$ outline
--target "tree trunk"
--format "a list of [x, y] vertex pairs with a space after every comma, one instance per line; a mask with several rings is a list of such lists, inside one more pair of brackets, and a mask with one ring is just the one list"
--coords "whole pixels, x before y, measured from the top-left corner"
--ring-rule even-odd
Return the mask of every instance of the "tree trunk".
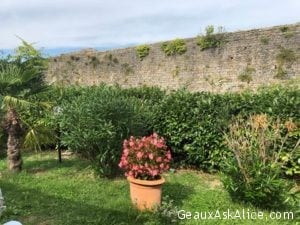
[[18, 172], [22, 170], [21, 146], [21, 141], [22, 133], [21, 122], [19, 117], [17, 113], [14, 109], [10, 107], [7, 112], [6, 115], [4, 124], [7, 135], [8, 133], [7, 149], [8, 167], [10, 171], [14, 172]]

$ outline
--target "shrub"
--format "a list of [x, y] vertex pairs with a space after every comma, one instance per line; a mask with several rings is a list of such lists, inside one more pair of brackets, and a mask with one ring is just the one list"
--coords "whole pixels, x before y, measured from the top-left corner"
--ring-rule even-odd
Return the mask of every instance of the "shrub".
[[283, 26], [279, 28], [281, 32], [282, 32], [284, 37], [287, 38], [292, 38], [290, 37], [294, 36], [294, 32], [290, 30], [291, 29], [287, 26]]
[[[223, 132], [226, 132], [232, 117], [239, 115], [247, 117], [251, 114], [265, 113], [271, 116], [277, 116], [283, 120], [291, 119], [299, 124], [300, 93], [299, 89], [290, 87], [286, 88], [281, 87], [267, 88], [260, 89], [257, 93], [250, 92], [218, 94], [206, 93], [190, 93], [185, 90], [174, 91], [168, 94], [156, 87], [145, 87], [122, 89], [115, 87], [102, 86], [98, 87], [70, 87], [62, 89], [56, 88], [44, 96], [40, 101], [49, 101], [54, 103], [53, 107], [63, 114], [49, 116], [56, 129], [57, 137], [61, 136], [64, 145], [80, 153], [93, 161], [95, 166], [104, 167], [100, 162], [100, 155], [109, 153], [105, 156], [114, 158], [111, 168], [117, 171], [117, 165], [121, 152], [122, 141], [131, 135], [140, 136], [148, 135], [154, 131], [167, 139], [167, 145], [171, 148], [174, 164], [179, 165], [190, 166], [207, 170], [219, 169], [221, 165], [231, 154], [224, 141]], [[298, 162], [294, 156], [288, 158], [283, 167], [284, 173], [290, 170], [295, 171], [293, 165]], [[103, 137], [103, 143], [107, 142], [106, 138], [115, 138], [116, 142], [109, 142], [109, 149], [105, 150], [100, 144]], [[300, 136], [296, 136], [287, 140], [287, 144], [292, 145]], [[61, 145], [59, 138], [54, 140], [52, 146]], [[285, 155], [289, 151], [283, 151], [282, 160], [286, 160]], [[103, 126], [107, 128], [110, 134], [105, 133], [102, 129]], [[112, 146], [117, 142], [119, 147]], [[99, 156], [97, 160], [95, 155]]]
[[292, 49], [280, 48], [280, 51], [276, 56], [277, 61], [279, 62], [286, 63], [284, 62], [289, 63], [290, 61], [290, 63], [294, 62], [297, 58], [295, 53]]
[[255, 68], [254, 68], [247, 66], [240, 74], [238, 77], [238, 78], [240, 81], [250, 83], [253, 79], [253, 77], [252, 76], [255, 71], [256, 71]]
[[89, 64], [90, 64], [95, 68], [102, 63], [100, 61], [96, 56], [88, 56], [89, 60], [90, 58]]
[[287, 26], [283, 26], [279, 28], [282, 33], [284, 33], [288, 31], [289, 31], [289, 27]]
[[136, 46], [136, 51], [138, 58], [142, 61], [145, 57], [149, 55], [150, 47], [147, 45], [141, 45], [137, 47]]
[[[234, 156], [233, 160], [228, 160], [224, 169], [226, 175], [223, 181], [224, 185], [234, 200], [238, 200], [250, 203], [256, 206], [264, 208], [280, 208], [285, 206], [290, 197], [289, 193], [293, 185], [289, 181], [281, 179], [281, 166], [279, 162], [279, 156], [290, 133], [282, 130], [282, 125], [279, 120], [273, 121], [265, 114], [251, 116], [248, 120], [239, 118], [230, 125], [229, 131], [225, 136], [226, 141]], [[294, 146], [293, 150], [298, 147]]]
[[284, 66], [285, 64], [288, 68], [295, 60], [296, 62], [297, 57], [295, 53], [292, 49], [287, 49], [282, 47], [281, 46], [280, 51], [276, 56], [276, 60], [278, 64], [278, 67], [275, 75], [274, 78], [283, 79], [287, 78], [288, 73], [287, 72], [284, 68]]
[[166, 92], [157, 87], [140, 86], [142, 87], [137, 87], [125, 89], [122, 90], [123, 94], [129, 97], [134, 97], [144, 101], [149, 102], [150, 105], [156, 105], [160, 103], [165, 96], [166, 94]]
[[179, 90], [181, 91], [174, 92], [167, 96], [156, 109], [154, 123], [154, 130], [164, 137], [168, 140], [167, 144], [171, 147], [174, 161], [180, 164], [192, 166], [195, 166], [206, 170], [218, 168], [220, 163], [224, 158], [227, 152], [223, 143], [222, 135], [220, 135], [224, 129], [226, 129], [229, 118], [227, 103], [222, 96], [208, 93], [190, 93], [184, 90]]
[[181, 55], [185, 53], [187, 49], [185, 41], [181, 39], [175, 39], [175, 40], [168, 42], [163, 43], [161, 46], [161, 48], [167, 56], [170, 56]]
[[283, 68], [283, 64], [282, 63], [277, 67], [276, 74], [275, 73], [274, 78], [280, 79], [284, 79], [288, 78], [288, 72]]
[[171, 160], [171, 155], [170, 151], [166, 145], [164, 138], [160, 137], [155, 133], [149, 136], [141, 138], [141, 139], [131, 136], [129, 140], [124, 140], [123, 145], [123, 152], [120, 163], [119, 162], [119, 167], [125, 170], [125, 176], [129, 176], [133, 177], [137, 179], [146, 180], [155, 180], [160, 179], [161, 174], [169, 169], [169, 164]]
[[213, 33], [215, 32], [214, 26], [210, 25], [211, 26], [207, 26], [205, 30], [206, 30], [206, 34], [203, 36], [198, 37], [197, 44], [200, 48], [202, 51], [209, 48], [215, 48], [220, 47], [225, 43], [224, 38], [224, 29], [223, 27], [219, 27], [217, 33]]
[[142, 136], [148, 133], [148, 120], [145, 116], [147, 111], [145, 104], [136, 98], [130, 98], [122, 95], [120, 88], [114, 87], [102, 86], [98, 87], [93, 87], [82, 89], [83, 93], [71, 102], [63, 104], [62, 109], [62, 114], [60, 120], [62, 142], [72, 150], [91, 160], [97, 168], [98, 172], [103, 176], [113, 176], [119, 172], [118, 163], [121, 153], [122, 141], [131, 135]]
[[265, 36], [262, 36], [260, 39], [261, 43], [265, 45], [269, 44], [269, 38]]
[[134, 69], [127, 63], [123, 63], [122, 65], [121, 63], [121, 71], [127, 76], [134, 73]]
[[[176, 164], [187, 166], [192, 166], [206, 170], [210, 170], [219, 169], [221, 165], [231, 154], [224, 142], [223, 132], [227, 130], [232, 118], [238, 115], [245, 116], [252, 114], [266, 113], [271, 116], [277, 116], [283, 120], [293, 119], [293, 121], [300, 121], [300, 116], [299, 112], [300, 104], [299, 97], [300, 93], [298, 88], [291, 88], [275, 87], [273, 88], [265, 88], [260, 90], [256, 93], [251, 92], [237, 93], [227, 93], [222, 95], [207, 93], [190, 93], [184, 90], [173, 92], [168, 95], [157, 105], [153, 107], [154, 113], [153, 127], [155, 131], [166, 138], [168, 144], [172, 150], [173, 159]], [[296, 140], [286, 140], [292, 144]]]

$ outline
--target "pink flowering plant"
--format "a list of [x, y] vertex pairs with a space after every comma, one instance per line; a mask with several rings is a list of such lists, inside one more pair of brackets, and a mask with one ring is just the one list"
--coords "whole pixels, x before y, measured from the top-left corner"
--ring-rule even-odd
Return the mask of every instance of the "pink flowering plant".
[[155, 132], [152, 135], [145, 137], [140, 138], [130, 137], [129, 140], [124, 140], [123, 145], [123, 153], [119, 165], [119, 167], [125, 171], [125, 176], [129, 176], [133, 177], [137, 179], [148, 180], [155, 180], [160, 179], [160, 174], [168, 170], [171, 159], [171, 155], [170, 151], [166, 145], [165, 141], [163, 137], [159, 137]]

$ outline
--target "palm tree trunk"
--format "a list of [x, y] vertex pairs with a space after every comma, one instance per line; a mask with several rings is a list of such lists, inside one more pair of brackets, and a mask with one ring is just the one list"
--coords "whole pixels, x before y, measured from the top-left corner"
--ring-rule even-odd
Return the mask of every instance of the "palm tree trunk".
[[14, 109], [10, 107], [7, 112], [6, 114], [5, 121], [5, 130], [7, 131], [8, 137], [7, 146], [8, 169], [13, 172], [18, 172], [22, 170], [21, 146], [21, 143], [22, 131], [20, 119], [17, 113]]

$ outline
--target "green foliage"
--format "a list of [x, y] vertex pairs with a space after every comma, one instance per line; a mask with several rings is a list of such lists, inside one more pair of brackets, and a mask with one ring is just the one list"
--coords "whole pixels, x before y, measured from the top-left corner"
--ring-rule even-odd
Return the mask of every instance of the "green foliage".
[[173, 92], [165, 97], [161, 102], [162, 103], [154, 107], [155, 112], [154, 127], [156, 132], [165, 137], [168, 141], [168, 145], [171, 147], [175, 163], [187, 166], [195, 166], [206, 170], [217, 169], [226, 161], [227, 157], [231, 154], [224, 142], [223, 134], [228, 128], [231, 118], [238, 115], [242, 115], [246, 116], [253, 113], [265, 113], [271, 116], [277, 116], [282, 119], [286, 120], [291, 118], [295, 121], [299, 121], [300, 117], [299, 113], [300, 103], [299, 97], [300, 93], [299, 89], [295, 88], [288, 88], [276, 87], [272, 88], [261, 89], [256, 93], [249, 92], [241, 93], [229, 93], [221, 95], [206, 93], [190, 93], [184, 90]]
[[180, 67], [178, 66], [176, 66], [174, 70], [172, 72], [172, 77], [174, 78], [178, 77], [178, 76], [180, 72]]
[[178, 223], [178, 211], [179, 211], [178, 207], [174, 204], [174, 200], [170, 199], [171, 198], [167, 195], [165, 196], [163, 196], [162, 201], [160, 206], [156, 208], [155, 213], [156, 216], [158, 217], [159, 221], [163, 222], [163, 224], [174, 224]]
[[265, 36], [262, 36], [260, 39], [261, 43], [265, 45], [269, 44], [269, 38]]
[[182, 39], [175, 39], [175, 40], [168, 42], [163, 43], [161, 46], [161, 48], [166, 55], [169, 56], [181, 55], [185, 53], [187, 49], [185, 41]]
[[226, 155], [226, 150], [223, 142], [221, 133], [227, 126], [227, 122], [229, 118], [227, 103], [221, 95], [216, 95], [208, 93], [190, 93], [184, 90], [181, 90], [170, 94], [163, 100], [156, 110], [155, 117], [156, 115], [154, 126], [156, 131], [160, 134], [165, 137], [172, 150], [174, 161], [182, 164], [195, 166], [204, 169], [213, 169], [218, 167], [220, 163]]
[[147, 109], [141, 100], [133, 97], [132, 98], [122, 95], [122, 91], [118, 88], [103, 86], [97, 87], [92, 87], [83, 89], [82, 94], [71, 102], [63, 104], [60, 124], [61, 128], [62, 136], [61, 136], [63, 144], [67, 145], [70, 149], [79, 153], [86, 158], [92, 161], [101, 175], [106, 176], [111, 176], [119, 172], [117, 165], [120, 158], [123, 140], [131, 135], [138, 136], [145, 136], [148, 132], [148, 120], [145, 115], [147, 114]]
[[253, 79], [253, 73], [256, 71], [255, 68], [254, 68], [247, 66], [240, 74], [238, 77], [238, 78], [240, 81], [250, 83]]
[[289, 63], [289, 62], [291, 63], [295, 61], [296, 61], [297, 57], [295, 53], [292, 49], [280, 48], [280, 52], [276, 55], [276, 60], [277, 58], [278, 62], [286, 63], [284, 62]]
[[80, 59], [80, 57], [78, 56], [71, 55], [70, 58], [72, 61], [79, 61]]
[[206, 34], [203, 36], [198, 37], [197, 44], [200, 48], [202, 51], [209, 48], [215, 48], [220, 47], [225, 44], [224, 37], [224, 28], [219, 26], [217, 34], [216, 32], [215, 34], [215, 30], [214, 26], [210, 25], [211, 26], [207, 26], [205, 30], [206, 30]]
[[139, 87], [124, 89], [122, 89], [122, 94], [128, 97], [133, 97], [146, 102], [153, 106], [159, 104], [165, 96], [166, 94], [166, 92], [157, 87], [153, 87], [141, 86], [143, 87]]
[[278, 68], [277, 66], [276, 75], [275, 73], [274, 78], [280, 79], [284, 79], [288, 78], [288, 73], [284, 68], [282, 64], [279, 64]]
[[[147, 225], [161, 225], [180, 224], [199, 225], [199, 220], [178, 220], [178, 216], [174, 213], [177, 209], [195, 212], [209, 212], [217, 208], [221, 212], [225, 212], [229, 209], [242, 211], [248, 209], [252, 212], [258, 212], [257, 208], [247, 205], [232, 202], [228, 195], [219, 183], [219, 176], [202, 173], [190, 170], [166, 174], [167, 181], [163, 187], [162, 206], [158, 213], [148, 212], [140, 212], [132, 206], [129, 195], [129, 185], [126, 179], [119, 179], [109, 180], [95, 177], [89, 161], [83, 159], [73, 155], [65, 158], [61, 164], [57, 162], [57, 155], [54, 151], [36, 154], [24, 154], [24, 159], [27, 163], [23, 166], [25, 172], [17, 175], [12, 175], [5, 170], [6, 164], [5, 160], [0, 160], [1, 177], [1, 188], [5, 202], [6, 208], [0, 219], [0, 224], [16, 219], [27, 225], [47, 224], [56, 225], [76, 225], [80, 224], [97, 225], [132, 225], [136, 224]], [[273, 225], [292, 224], [297, 221], [296, 214], [294, 210], [294, 220], [255, 220], [255, 225]], [[203, 220], [200, 224], [211, 225], [215, 224], [222, 225], [232, 225], [234, 220]], [[254, 220], [240, 219], [237, 224], [242, 225], [253, 225]], [[265, 215], [269, 215], [269, 211], [261, 210]], [[172, 218], [177, 219], [172, 224]], [[168, 200], [163, 196], [169, 195]], [[30, 200], [30, 208], [28, 205]]]
[[292, 49], [287, 49], [282, 47], [281, 46], [280, 51], [276, 56], [276, 58], [278, 65], [276, 73], [274, 77], [279, 79], [283, 79], [287, 78], [288, 73], [287, 72], [284, 68], [285, 67], [283, 66], [288, 67], [297, 60], [297, 57], [295, 53]]
[[283, 26], [279, 28], [280, 30], [283, 34], [285, 38], [290, 38], [294, 36], [294, 32], [290, 30], [291, 29], [287, 26]]
[[284, 33], [288, 31], [289, 31], [289, 27], [287, 26], [283, 26], [279, 28], [282, 33]]
[[138, 57], [141, 61], [147, 56], [149, 55], [150, 47], [149, 45], [141, 45], [137, 47], [136, 48], [136, 53]]
[[[44, 82], [43, 75], [47, 67], [47, 60], [41, 56], [43, 55], [31, 45], [22, 39], [22, 45], [17, 48], [15, 54], [5, 59], [0, 59], [0, 104], [4, 110], [0, 114], [2, 114], [1, 119], [3, 119], [3, 115], [7, 107], [12, 107], [16, 109], [21, 118], [24, 132], [24, 146], [27, 148], [40, 148], [41, 144], [46, 142], [45, 136], [50, 137], [49, 133], [51, 129], [50, 129], [42, 122], [41, 111], [46, 111], [50, 105], [45, 102], [40, 101], [37, 97], [37, 95], [47, 91], [48, 87]], [[42, 134], [47, 133], [47, 136]], [[26, 113], [29, 116], [25, 116]]]
[[[31, 115], [41, 115], [45, 124], [49, 124], [55, 128], [57, 134], [63, 132], [63, 143], [72, 149], [87, 155], [90, 150], [92, 155], [97, 154], [101, 155], [103, 147], [101, 143], [103, 137], [103, 143], [107, 143], [106, 137], [121, 141], [120, 134], [124, 131], [124, 138], [129, 133], [136, 135], [142, 131], [150, 131], [154, 130], [166, 138], [174, 156], [174, 163], [178, 165], [191, 166], [208, 170], [219, 169], [221, 165], [231, 154], [224, 142], [223, 134], [228, 128], [231, 118], [238, 115], [247, 115], [255, 113], [266, 113], [271, 116], [277, 116], [285, 121], [291, 118], [295, 121], [300, 121], [299, 108], [300, 108], [299, 89], [278, 87], [261, 89], [256, 93], [249, 92], [241, 93], [229, 93], [221, 95], [209, 93], [190, 93], [184, 90], [176, 91], [168, 94], [156, 87], [145, 87], [124, 89], [102, 86], [93, 88], [77, 87], [62, 88], [55, 87], [41, 97], [39, 101], [52, 102], [54, 109], [51, 113], [34, 114], [39, 110], [25, 114], [25, 118]], [[109, 154], [118, 159], [118, 152], [111, 143]], [[296, 162], [294, 158], [285, 165], [284, 172], [291, 168], [291, 164]], [[61, 145], [59, 138], [53, 140], [52, 146]], [[54, 115], [53, 111], [57, 111], [58, 108], [60, 112], [68, 112], [64, 115]], [[74, 143], [80, 145], [85, 146], [79, 149], [73, 147]], [[97, 165], [97, 158], [87, 156]], [[68, 122], [61, 126], [61, 117]], [[110, 122], [119, 120], [123, 127], [121, 130], [118, 122]], [[110, 133], [105, 133], [102, 127], [106, 127]], [[65, 135], [71, 138], [66, 143]], [[67, 107], [66, 111], [62, 111], [60, 107]], [[135, 121], [136, 123], [126, 123], [126, 121]], [[89, 144], [96, 142], [96, 147]], [[120, 115], [124, 110], [124, 116]]]
[[125, 64], [121, 64], [121, 71], [127, 76], [134, 73], [134, 71], [133, 67], [128, 64], [129, 63], [123, 63]]
[[95, 68], [102, 63], [100, 61], [96, 56], [88, 56], [89, 60], [90, 58], [89, 64], [93, 66]]
[[110, 53], [111, 54], [106, 54], [104, 57], [104, 62], [101, 63], [105, 63], [105, 61], [108, 66], [114, 66], [114, 65], [119, 63], [119, 60]]
[[[228, 159], [223, 170], [226, 175], [223, 180], [224, 186], [230, 194], [233, 200], [237, 200], [250, 203], [258, 207], [272, 209], [272, 208], [283, 209], [289, 204], [294, 204], [293, 200], [293, 196], [290, 192], [293, 185], [289, 181], [281, 179], [281, 165], [279, 162], [279, 155], [282, 151], [285, 143], [289, 134], [282, 135], [282, 132], [280, 120], [273, 121], [264, 114], [251, 116], [248, 120], [239, 118], [230, 125], [229, 131], [225, 136], [226, 141], [234, 156], [231, 160]], [[292, 148], [292, 152], [299, 145], [299, 141]]]

